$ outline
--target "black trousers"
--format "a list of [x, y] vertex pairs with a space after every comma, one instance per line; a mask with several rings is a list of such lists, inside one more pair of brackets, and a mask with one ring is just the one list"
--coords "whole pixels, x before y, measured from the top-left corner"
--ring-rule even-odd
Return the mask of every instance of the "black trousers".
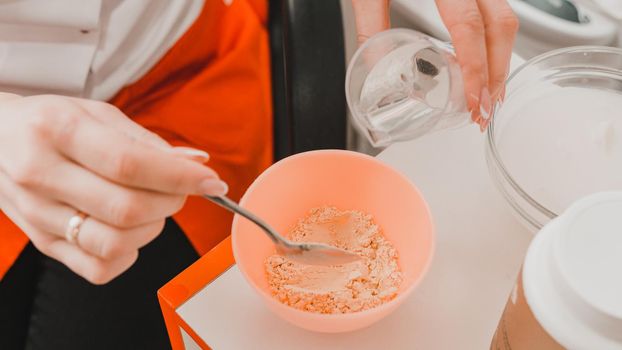
[[96, 287], [75, 274], [62, 264], [41, 254], [30, 243], [0, 283], [0, 350], [25, 349], [171, 349], [156, 294], [156, 290], [197, 259], [197, 254], [183, 233], [173, 220], [168, 219], [162, 234], [141, 250], [137, 262], [126, 272], [106, 285]]

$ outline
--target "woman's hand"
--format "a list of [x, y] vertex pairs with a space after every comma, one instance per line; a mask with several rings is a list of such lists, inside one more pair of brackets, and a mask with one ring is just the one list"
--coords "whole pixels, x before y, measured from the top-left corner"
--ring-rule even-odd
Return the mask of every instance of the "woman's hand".
[[[450, 33], [463, 74], [467, 104], [473, 119], [484, 130], [488, 125], [493, 104], [504, 97], [504, 87], [508, 72], [514, 39], [519, 25], [518, 20], [506, 0], [435, 0], [442, 18]], [[389, 28], [388, 0], [352, 0], [356, 21], [359, 44], [374, 34]]]
[[[138, 249], [154, 239], [162, 230], [165, 218], [180, 210], [189, 194], [223, 194], [228, 190], [214, 171], [196, 161], [207, 161], [207, 154], [197, 150], [174, 148], [152, 133], [134, 123], [115, 107], [101, 102], [56, 96], [22, 97], [0, 93], [0, 208], [22, 229], [41, 252], [61, 262], [89, 281], [96, 284], [106, 283], [130, 267], [137, 258]], [[87, 215], [74, 245], [65, 239], [69, 221], [78, 211]]]
[[450, 33], [463, 74], [467, 104], [472, 114], [473, 121], [479, 124], [482, 131], [489, 125], [493, 104], [500, 99], [504, 99], [505, 89], [505, 83], [509, 72], [510, 62], [515, 36], [519, 26], [518, 20], [506, 0], [435, 0], [442, 18]]

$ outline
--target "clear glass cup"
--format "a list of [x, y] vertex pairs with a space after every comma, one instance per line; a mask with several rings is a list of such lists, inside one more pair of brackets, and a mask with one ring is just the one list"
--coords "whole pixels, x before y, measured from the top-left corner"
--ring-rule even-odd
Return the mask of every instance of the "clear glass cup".
[[410, 29], [392, 29], [377, 34], [368, 39], [355, 53], [348, 67], [346, 78], [346, 98], [354, 120], [367, 137], [373, 146], [380, 147], [386, 146], [394, 142], [413, 139], [435, 130], [457, 127], [467, 124], [470, 119], [465, 97], [462, 76], [451, 45]]

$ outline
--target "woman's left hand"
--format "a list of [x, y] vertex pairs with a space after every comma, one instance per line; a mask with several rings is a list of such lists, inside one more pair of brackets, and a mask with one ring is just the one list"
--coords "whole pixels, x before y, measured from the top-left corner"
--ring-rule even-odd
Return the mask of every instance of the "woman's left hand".
[[[509, 69], [514, 39], [519, 25], [518, 20], [506, 0], [435, 0], [441, 16], [449, 31], [463, 75], [467, 105], [472, 114], [472, 120], [480, 125], [482, 131], [488, 126], [493, 104], [504, 98], [505, 84]], [[389, 0], [352, 0], [356, 21], [359, 44], [378, 32], [389, 29], [389, 14], [388, 10]]]

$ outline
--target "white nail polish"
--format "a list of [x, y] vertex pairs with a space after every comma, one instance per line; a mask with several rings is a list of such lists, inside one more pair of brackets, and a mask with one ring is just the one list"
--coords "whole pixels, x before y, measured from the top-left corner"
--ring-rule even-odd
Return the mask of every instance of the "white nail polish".
[[490, 116], [490, 114], [482, 107], [480, 107], [480, 115], [482, 119], [486, 121], [489, 120]]
[[199, 192], [200, 194], [217, 195], [225, 195], [228, 191], [228, 185], [224, 181], [217, 179], [207, 179], [200, 184]]
[[490, 119], [492, 111], [492, 100], [489, 91], [487, 87], [484, 87], [480, 96], [480, 114], [482, 118], [486, 121]]
[[209, 159], [209, 155], [207, 152], [200, 150], [188, 147], [178, 146], [179, 147], [174, 147], [171, 149], [172, 153], [176, 153], [185, 156], [192, 158], [196, 158], [198, 159], [205, 160]]

